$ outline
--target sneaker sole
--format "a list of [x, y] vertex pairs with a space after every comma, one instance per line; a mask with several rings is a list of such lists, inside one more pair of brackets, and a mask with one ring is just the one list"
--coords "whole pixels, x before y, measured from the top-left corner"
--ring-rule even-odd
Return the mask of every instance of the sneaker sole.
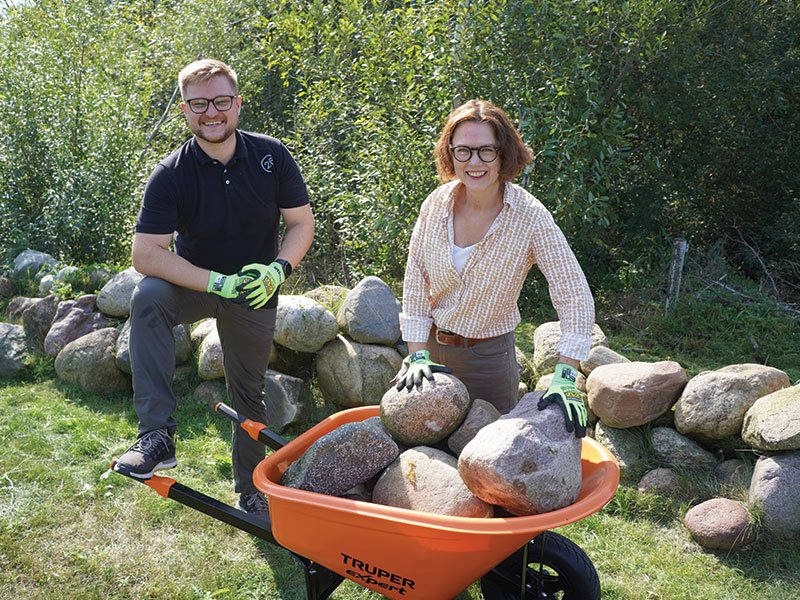
[[160, 462], [149, 472], [135, 472], [125, 465], [117, 463], [114, 466], [114, 470], [128, 476], [138, 479], [149, 479], [153, 476], [155, 471], [165, 469], [173, 468], [177, 466], [177, 460], [173, 456], [173, 458]]
[[259, 516], [270, 515], [269, 510], [257, 513], [253, 513], [249, 512], [241, 505], [239, 501], [238, 500], [234, 506], [235, 509], [245, 513], [249, 515], [258, 517]]

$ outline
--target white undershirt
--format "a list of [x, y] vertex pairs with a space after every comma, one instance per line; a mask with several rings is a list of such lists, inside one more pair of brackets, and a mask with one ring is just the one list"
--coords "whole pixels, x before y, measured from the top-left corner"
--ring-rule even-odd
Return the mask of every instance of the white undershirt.
[[475, 246], [474, 244], [464, 248], [459, 247], [453, 243], [452, 246], [452, 258], [455, 268], [460, 276], [463, 272], [464, 267]]

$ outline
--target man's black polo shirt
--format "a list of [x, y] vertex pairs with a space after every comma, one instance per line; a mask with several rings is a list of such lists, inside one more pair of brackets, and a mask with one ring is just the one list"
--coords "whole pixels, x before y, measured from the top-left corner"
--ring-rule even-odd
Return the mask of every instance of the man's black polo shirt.
[[[285, 146], [276, 138], [236, 130], [237, 146], [233, 157], [226, 166], [208, 157], [193, 137], [156, 166], [146, 186], [142, 205], [137, 217], [136, 232], [151, 234], [175, 233], [176, 252], [196, 266], [227, 274], [237, 273], [245, 264], [256, 262], [267, 264], [273, 261], [278, 253], [280, 209], [298, 207], [309, 203], [306, 186], [297, 164]], [[278, 301], [273, 297], [271, 305]]]

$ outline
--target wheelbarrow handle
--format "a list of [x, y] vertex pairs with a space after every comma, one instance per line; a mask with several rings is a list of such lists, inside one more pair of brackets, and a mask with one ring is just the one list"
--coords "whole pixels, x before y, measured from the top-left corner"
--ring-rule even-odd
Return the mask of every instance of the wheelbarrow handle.
[[215, 411], [222, 414], [237, 424], [248, 433], [251, 438], [264, 444], [274, 450], [278, 450], [288, 443], [286, 439], [268, 429], [267, 425], [253, 420], [242, 417], [239, 413], [229, 406], [222, 402], [218, 402], [215, 406]]

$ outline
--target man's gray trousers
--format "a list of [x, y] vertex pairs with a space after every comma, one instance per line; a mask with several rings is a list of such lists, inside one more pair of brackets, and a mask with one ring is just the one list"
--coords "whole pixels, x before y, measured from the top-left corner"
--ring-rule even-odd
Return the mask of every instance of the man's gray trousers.
[[[146, 277], [139, 282], [131, 301], [130, 357], [133, 378], [134, 402], [139, 421], [139, 434], [164, 427], [172, 434], [176, 429], [176, 422], [173, 415], [177, 404], [172, 385], [175, 368], [175, 353], [173, 327], [182, 323], [192, 323], [207, 317], [215, 317], [223, 352], [223, 364], [229, 404], [242, 416], [263, 423], [268, 423], [262, 398], [264, 378], [274, 334], [276, 309], [250, 310], [245, 306], [209, 293], [195, 291], [180, 287], [155, 277]], [[232, 438], [232, 457], [236, 493], [250, 493], [255, 491], [251, 473], [265, 455], [265, 446], [251, 438], [234, 424]]]

